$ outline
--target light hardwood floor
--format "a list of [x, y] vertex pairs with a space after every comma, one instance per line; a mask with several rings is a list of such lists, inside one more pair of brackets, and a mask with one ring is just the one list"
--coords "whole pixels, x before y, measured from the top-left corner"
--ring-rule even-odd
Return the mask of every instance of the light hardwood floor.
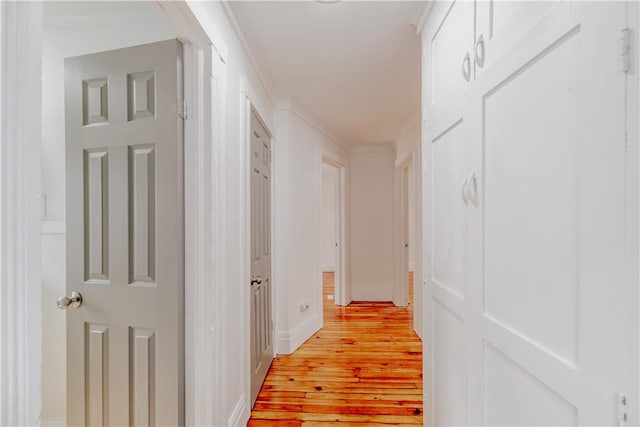
[[253, 409], [249, 427], [272, 426], [367, 426], [371, 427], [395, 425], [412, 426], [422, 425], [422, 344], [412, 329], [412, 307], [405, 308], [395, 307], [390, 303], [354, 303], [346, 307], [339, 307], [325, 296], [333, 294], [333, 273], [325, 273], [323, 277], [324, 302], [324, 327], [291, 355], [278, 356], [274, 361]]

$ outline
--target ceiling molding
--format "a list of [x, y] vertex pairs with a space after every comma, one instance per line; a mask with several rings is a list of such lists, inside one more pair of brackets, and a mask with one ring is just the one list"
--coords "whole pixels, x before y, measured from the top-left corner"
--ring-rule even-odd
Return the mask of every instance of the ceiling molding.
[[401, 130], [394, 142], [395, 147], [400, 143], [403, 138], [405, 138], [414, 127], [420, 124], [421, 115], [421, 108], [417, 108], [414, 112]]
[[420, 35], [424, 29], [424, 27], [428, 19], [432, 12], [435, 1], [431, 0], [427, 0], [429, 1], [425, 1], [418, 15], [417, 15], [412, 23], [416, 28], [417, 35]]
[[395, 153], [395, 146], [392, 144], [373, 144], [371, 145], [361, 145], [355, 146], [350, 149], [351, 153]]
[[272, 105], [275, 98], [273, 96], [271, 80], [263, 73], [256, 56], [241, 27], [230, 5], [231, 2], [225, 1], [219, 2], [223, 9], [231, 26], [239, 39], [241, 45], [249, 59], [259, 79], [261, 84], [267, 93], [267, 95]]
[[351, 146], [348, 144], [343, 142], [330, 130], [328, 126], [315, 118], [301, 103], [294, 99], [285, 98], [276, 100], [274, 104], [276, 111], [288, 111], [295, 114], [304, 121], [319, 132], [321, 133], [332, 142], [347, 151], [351, 151]]

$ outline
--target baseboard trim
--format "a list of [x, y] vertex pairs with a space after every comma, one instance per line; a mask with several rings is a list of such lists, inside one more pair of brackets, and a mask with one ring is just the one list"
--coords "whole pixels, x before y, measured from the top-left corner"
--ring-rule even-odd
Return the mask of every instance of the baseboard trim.
[[243, 423], [242, 418], [246, 408], [246, 397], [244, 392], [240, 397], [236, 403], [232, 412], [228, 419], [227, 426], [241, 426], [247, 423], [248, 419]]
[[42, 418], [40, 425], [42, 427], [66, 427], [66, 419], [64, 418]]
[[307, 340], [322, 327], [321, 320], [318, 315], [315, 314], [308, 318], [291, 331], [285, 332], [277, 332], [276, 337], [276, 353], [281, 354], [291, 354], [296, 350]]
[[392, 291], [389, 289], [380, 289], [362, 288], [352, 287], [351, 291], [352, 301], [361, 301], [384, 302], [391, 302], [393, 298], [392, 297]]

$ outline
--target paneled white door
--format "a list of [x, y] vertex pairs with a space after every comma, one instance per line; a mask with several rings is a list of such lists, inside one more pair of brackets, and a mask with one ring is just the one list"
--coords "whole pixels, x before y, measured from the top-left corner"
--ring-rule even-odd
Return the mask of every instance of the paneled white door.
[[181, 65], [181, 45], [176, 39], [162, 42], [72, 58], [65, 60], [67, 235], [67, 291], [81, 294], [82, 304], [76, 308], [73, 300], [61, 299], [58, 305], [67, 306], [67, 336], [68, 426], [124, 426], [180, 425], [184, 423], [184, 368], [183, 233], [182, 122], [177, 109], [182, 86]]
[[615, 425], [617, 421], [617, 393], [624, 393], [625, 364], [624, 347], [625, 292], [628, 286], [624, 275], [625, 209], [625, 75], [621, 69], [621, 31], [625, 26], [625, 4], [612, 2], [561, 2], [502, 58], [486, 69], [469, 92], [470, 112], [467, 133], [471, 177], [466, 183], [469, 247], [466, 304], [466, 329], [468, 422], [473, 425]]
[[251, 336], [251, 392], [252, 404], [254, 403], [266, 376], [274, 356], [273, 342], [271, 280], [271, 136], [252, 110], [250, 123], [251, 141], [251, 272], [250, 293], [251, 297], [250, 308]]
[[424, 265], [426, 284], [423, 290], [424, 354], [424, 375], [425, 381], [424, 398], [425, 418], [427, 425], [466, 425], [466, 363], [465, 342], [467, 281], [468, 217], [466, 209], [470, 201], [462, 191], [469, 174], [466, 104], [466, 97], [463, 102], [448, 111], [426, 129], [423, 148], [425, 163], [423, 182], [424, 186]]

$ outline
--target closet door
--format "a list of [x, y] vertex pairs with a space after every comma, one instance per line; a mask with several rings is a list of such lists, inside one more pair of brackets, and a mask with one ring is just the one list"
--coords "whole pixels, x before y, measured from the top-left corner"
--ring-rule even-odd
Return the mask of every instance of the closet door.
[[426, 90], [426, 98], [423, 106], [428, 112], [427, 120], [429, 124], [444, 111], [453, 105], [467, 89], [473, 77], [473, 65], [472, 50], [474, 42], [474, 2], [463, 0], [435, 2], [432, 13], [423, 35], [424, 71], [423, 77]]
[[560, 3], [527, 36], [483, 74], [469, 94], [473, 113], [467, 123], [470, 156], [475, 178], [468, 181], [468, 192], [475, 205], [469, 211], [468, 305], [467, 326], [470, 425], [614, 425], [617, 421], [617, 394], [623, 391], [625, 368], [622, 331], [625, 314], [624, 238], [625, 129], [624, 118], [625, 75], [620, 68], [620, 31], [625, 25], [625, 4], [609, 2]]
[[462, 105], [467, 103], [461, 103], [445, 113], [427, 128], [423, 139], [424, 173], [423, 179], [424, 245], [424, 268], [426, 281], [423, 293], [424, 321], [424, 398], [425, 418], [427, 425], [465, 425], [467, 420], [466, 411], [466, 351], [465, 332], [467, 315], [466, 298], [468, 291], [465, 273], [467, 266], [467, 229], [469, 202], [462, 190], [470, 169], [467, 156], [469, 148], [466, 132], [467, 122]]
[[509, 1], [499, 0], [476, 0], [476, 7], [475, 45], [472, 51], [475, 78], [479, 77], [482, 73], [486, 69], [517, 43], [546, 15], [557, 5], [558, 1], [549, 1], [513, 0]]

